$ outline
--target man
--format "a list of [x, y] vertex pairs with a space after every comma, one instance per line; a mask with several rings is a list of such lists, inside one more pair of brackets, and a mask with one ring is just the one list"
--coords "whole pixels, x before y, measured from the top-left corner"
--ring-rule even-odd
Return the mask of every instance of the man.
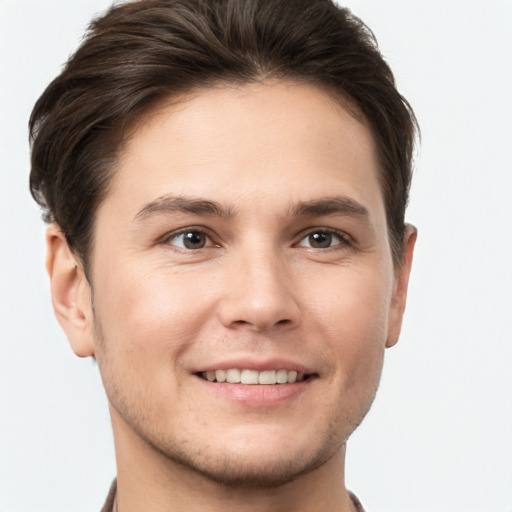
[[344, 511], [362, 510], [361, 504], [344, 486], [344, 458], [347, 439], [368, 412], [378, 386], [385, 348], [398, 341], [417, 231], [403, 222], [410, 180], [415, 121], [411, 108], [395, 89], [392, 73], [380, 55], [369, 30], [355, 17], [326, 0], [144, 0], [118, 5], [93, 23], [82, 45], [38, 101], [31, 116], [32, 157], [31, 192], [44, 209], [47, 223], [48, 268], [55, 312], [77, 356], [96, 358], [109, 402], [116, 450], [117, 478], [103, 510], [125, 512], [140, 510]]

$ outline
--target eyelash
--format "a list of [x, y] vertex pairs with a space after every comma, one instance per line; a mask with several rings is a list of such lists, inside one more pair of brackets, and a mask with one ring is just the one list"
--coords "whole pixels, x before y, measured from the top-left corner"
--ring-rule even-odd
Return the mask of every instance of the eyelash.
[[[212, 242], [212, 237], [206, 229], [202, 227], [188, 227], [178, 231], [172, 232], [165, 235], [158, 240], [158, 243], [164, 245], [171, 245], [177, 249], [188, 252], [191, 251], [195, 251], [220, 245]], [[196, 249], [192, 249], [185, 247], [180, 247], [176, 245], [171, 243], [171, 241], [188, 233], [193, 233], [205, 236], [211, 243], [210, 245], [201, 247]]]
[[[324, 251], [350, 247], [354, 247], [354, 240], [346, 232], [328, 228], [311, 228], [305, 232], [301, 233], [299, 240], [293, 244], [296, 247], [303, 247], [307, 249]], [[198, 251], [202, 249], [207, 249], [211, 247], [219, 247], [220, 245], [215, 243], [208, 231], [203, 227], [188, 227], [175, 232], [168, 233], [159, 239], [157, 243], [164, 245], [170, 245], [177, 249], [185, 252], [194, 251]], [[170, 242], [187, 233], [202, 235], [208, 238], [205, 244], [210, 243], [198, 248], [193, 248], [181, 247]], [[306, 241], [309, 236], [319, 234], [337, 237], [340, 241], [334, 245], [322, 248], [305, 245], [301, 245], [302, 242]]]
[[[302, 233], [297, 245], [311, 249], [316, 250], [323, 250], [325, 251], [330, 249], [334, 250], [338, 248], [345, 248], [354, 246], [354, 240], [346, 233], [342, 231], [337, 230], [328, 228], [311, 228], [306, 232]], [[300, 245], [300, 242], [305, 241], [310, 235], [321, 234], [338, 237], [339, 243], [335, 244], [335, 245], [323, 248], [317, 248], [304, 246]]]

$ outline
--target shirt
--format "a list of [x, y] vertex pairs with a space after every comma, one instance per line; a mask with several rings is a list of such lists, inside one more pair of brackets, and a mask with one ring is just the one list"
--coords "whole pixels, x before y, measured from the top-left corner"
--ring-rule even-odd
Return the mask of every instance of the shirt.
[[[100, 512], [114, 512], [114, 506], [116, 494], [117, 486], [117, 480], [115, 479], [112, 484], [106, 501]], [[349, 495], [354, 505], [357, 512], [365, 512], [359, 500], [353, 493], [349, 492]]]

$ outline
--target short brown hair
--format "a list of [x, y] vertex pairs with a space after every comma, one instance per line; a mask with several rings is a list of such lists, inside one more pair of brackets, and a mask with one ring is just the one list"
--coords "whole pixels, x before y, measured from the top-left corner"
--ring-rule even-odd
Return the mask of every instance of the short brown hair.
[[410, 105], [396, 90], [393, 74], [381, 55], [372, 32], [347, 9], [338, 7], [330, 0], [139, 0], [111, 7], [105, 15], [93, 21], [81, 45], [36, 103], [29, 122], [32, 151], [30, 186], [33, 197], [43, 208], [45, 221], [58, 223], [70, 247], [80, 258], [86, 270], [92, 241], [95, 211], [105, 196], [115, 168], [123, 132], [161, 99], [220, 83], [247, 83], [269, 78], [294, 80], [324, 86], [349, 99], [368, 122], [373, 132], [380, 160], [380, 181], [384, 198], [392, 252], [396, 264], [400, 261], [405, 227], [404, 220], [411, 178], [412, 160], [417, 124]]

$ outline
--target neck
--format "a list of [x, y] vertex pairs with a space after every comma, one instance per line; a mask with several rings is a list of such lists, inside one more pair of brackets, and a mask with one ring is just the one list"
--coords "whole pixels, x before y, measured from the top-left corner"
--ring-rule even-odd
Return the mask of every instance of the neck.
[[344, 484], [345, 444], [323, 465], [286, 484], [274, 486], [262, 486], [226, 485], [215, 482], [191, 469], [169, 459], [155, 450], [142, 440], [117, 416], [112, 418], [114, 429], [117, 469], [117, 512], [131, 512], [142, 510], [183, 512], [193, 510], [197, 512], [211, 512], [221, 510], [228, 512], [310, 512], [321, 510], [328, 510], [334, 512], [353, 512], [353, 506]]

